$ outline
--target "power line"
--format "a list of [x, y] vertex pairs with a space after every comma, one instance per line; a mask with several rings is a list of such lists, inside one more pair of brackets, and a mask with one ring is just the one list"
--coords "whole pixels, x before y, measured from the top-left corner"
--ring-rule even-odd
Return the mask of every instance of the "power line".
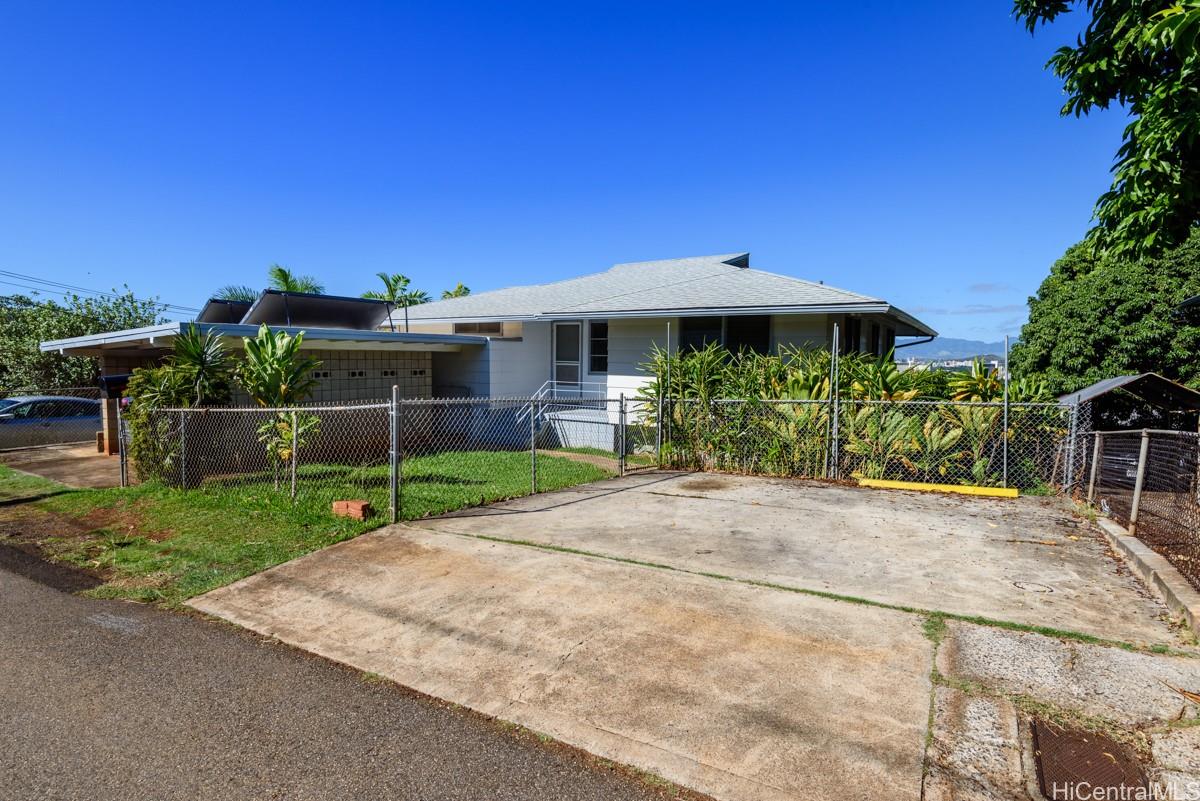
[[[75, 293], [85, 293], [110, 299], [120, 298], [120, 294], [92, 289], [62, 282], [53, 281], [6, 270], [0, 270], [0, 275], [29, 281], [45, 286], [31, 286], [0, 280], [0, 283], [9, 285], [36, 292], [45, 292], [66, 297]], [[195, 313], [200, 312], [197, 308], [156, 300], [147, 300], [134, 297], [136, 301], [152, 303], [166, 310]]]

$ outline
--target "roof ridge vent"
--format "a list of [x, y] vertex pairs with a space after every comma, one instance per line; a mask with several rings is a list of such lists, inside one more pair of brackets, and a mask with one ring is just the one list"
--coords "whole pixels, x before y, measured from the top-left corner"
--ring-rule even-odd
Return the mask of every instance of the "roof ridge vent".
[[722, 262], [722, 263], [739, 268], [746, 269], [750, 267], [750, 255], [748, 252], [733, 257]]

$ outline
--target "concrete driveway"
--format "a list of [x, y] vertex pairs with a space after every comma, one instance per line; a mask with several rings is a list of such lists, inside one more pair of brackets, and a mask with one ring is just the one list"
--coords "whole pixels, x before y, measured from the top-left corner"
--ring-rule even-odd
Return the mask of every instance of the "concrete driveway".
[[[961, 727], [932, 670], [941, 633], [918, 608], [1067, 629], [1134, 643], [1181, 644], [1163, 609], [1102, 545], [1097, 533], [1050, 500], [985, 501], [711, 475], [645, 474], [370, 533], [193, 600], [196, 608], [429, 693], [517, 723], [718, 797], [733, 799], [826, 799], [921, 798], [931, 775], [957, 793], [949, 777], [975, 776], [982, 769], [925, 748]], [[948, 746], [949, 755], [980, 753]], [[830, 599], [806, 591], [837, 593]]]

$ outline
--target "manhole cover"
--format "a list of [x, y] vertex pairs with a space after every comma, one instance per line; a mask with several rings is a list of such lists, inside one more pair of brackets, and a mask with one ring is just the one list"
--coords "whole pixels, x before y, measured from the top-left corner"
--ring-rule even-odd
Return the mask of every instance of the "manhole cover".
[[1023, 581], [1014, 581], [1013, 585], [1020, 589], [1032, 592], [1045, 593], [1051, 593], [1055, 591], [1051, 586], [1035, 582]]
[[1127, 798], [1148, 797], [1132, 791], [1147, 791], [1147, 779], [1139, 763], [1124, 746], [1109, 738], [1088, 732], [1068, 729], [1046, 721], [1034, 720], [1032, 724], [1033, 743], [1040, 789], [1045, 797], [1054, 801], [1065, 801], [1083, 798]]

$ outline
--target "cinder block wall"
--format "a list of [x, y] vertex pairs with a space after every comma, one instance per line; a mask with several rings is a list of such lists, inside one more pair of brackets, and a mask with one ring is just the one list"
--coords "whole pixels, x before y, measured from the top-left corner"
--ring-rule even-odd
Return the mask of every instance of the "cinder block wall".
[[432, 354], [427, 352], [363, 351], [306, 351], [323, 363], [315, 372], [318, 383], [309, 400], [315, 402], [367, 401], [390, 399], [392, 385], [398, 386], [401, 398], [431, 398], [433, 389], [433, 375]]
[[[318, 383], [307, 402], [334, 403], [350, 401], [390, 400], [392, 385], [398, 385], [402, 398], [431, 398], [433, 393], [433, 375], [432, 354], [428, 352], [367, 351], [338, 351], [313, 350], [304, 352], [323, 362], [314, 373]], [[100, 362], [103, 375], [131, 373], [134, 368], [151, 366], [160, 362], [158, 357], [141, 358], [105, 355]], [[234, 383], [232, 404], [238, 406], [251, 405], [250, 397]], [[240, 351], [230, 353], [232, 360], [241, 359]]]

